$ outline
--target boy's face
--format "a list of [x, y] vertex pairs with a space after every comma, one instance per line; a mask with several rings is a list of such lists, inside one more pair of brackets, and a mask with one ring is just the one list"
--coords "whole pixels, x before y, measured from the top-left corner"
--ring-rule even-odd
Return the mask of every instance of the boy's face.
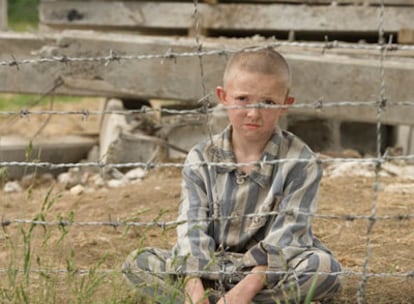
[[[276, 76], [258, 73], [253, 73], [242, 71], [233, 71], [226, 83], [224, 87], [217, 87], [216, 92], [221, 103], [225, 106], [241, 106], [262, 104], [287, 105], [294, 103], [293, 97], [287, 97], [288, 91], [286, 81]], [[276, 124], [281, 116], [285, 114], [287, 108], [243, 108], [239, 109], [229, 109], [228, 114], [229, 120], [233, 127], [233, 136], [240, 137], [249, 141], [267, 141], [273, 133]]]

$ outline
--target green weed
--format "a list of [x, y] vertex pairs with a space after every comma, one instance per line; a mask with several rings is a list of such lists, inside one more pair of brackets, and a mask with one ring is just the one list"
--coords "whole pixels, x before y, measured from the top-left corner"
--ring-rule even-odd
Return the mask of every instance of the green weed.
[[8, 25], [10, 29], [17, 31], [28, 31], [32, 30], [37, 29], [39, 20], [38, 7], [40, 0], [8, 0]]
[[[36, 105], [44, 105], [50, 102], [49, 98], [42, 96], [30, 94], [0, 94], [0, 110], [15, 110], [25, 108], [30, 108]], [[66, 96], [60, 96], [55, 98], [56, 102], [61, 103], [78, 102], [82, 99], [80, 97]]]

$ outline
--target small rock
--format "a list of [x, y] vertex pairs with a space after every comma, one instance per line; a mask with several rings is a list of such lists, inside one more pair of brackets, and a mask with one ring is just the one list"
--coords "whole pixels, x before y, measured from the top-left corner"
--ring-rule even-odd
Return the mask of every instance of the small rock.
[[355, 162], [342, 162], [340, 163], [335, 163], [329, 166], [325, 171], [325, 175], [332, 177], [345, 177], [354, 176], [371, 177], [375, 176], [375, 163]]
[[107, 186], [111, 188], [115, 188], [122, 187], [127, 185], [127, 181], [123, 179], [112, 179], [107, 182]]
[[79, 195], [83, 193], [85, 189], [82, 185], [79, 184], [75, 186], [70, 189], [70, 193], [74, 195]]
[[62, 184], [63, 184], [66, 189], [70, 189], [80, 183], [81, 181], [78, 175], [74, 174], [71, 172], [65, 172], [58, 175], [58, 182]]
[[22, 177], [20, 181], [20, 185], [25, 189], [35, 185], [35, 186], [47, 184], [51, 184], [55, 181], [53, 174], [49, 173], [45, 173], [39, 176], [33, 173], [34, 174], [29, 174]]
[[105, 182], [101, 175], [100, 174], [96, 174], [92, 176], [91, 175], [90, 181], [97, 187], [103, 187], [105, 186]]
[[81, 184], [83, 184], [83, 185], [87, 184], [91, 175], [90, 172], [83, 172], [83, 174], [81, 176]]
[[111, 177], [114, 177], [112, 178], [120, 180], [124, 178], [124, 174], [116, 168], [112, 168], [109, 173]]
[[414, 178], [414, 166], [406, 165], [408, 166], [404, 166], [404, 168], [402, 170], [402, 177], [405, 178], [413, 180]]
[[124, 176], [130, 180], [142, 179], [143, 178], [147, 175], [147, 171], [144, 169], [140, 168], [136, 168], [129, 171]]
[[381, 167], [381, 169], [387, 172], [393, 176], [401, 176], [402, 174], [402, 168], [400, 166], [390, 163], [383, 163]]
[[36, 178], [35, 174], [29, 174], [24, 176], [23, 176], [20, 181], [21, 186], [26, 189], [27, 188], [31, 186], [35, 183], [35, 178]]
[[414, 193], [414, 188], [412, 184], [394, 183], [386, 186], [385, 185], [384, 191], [387, 192], [397, 193], [410, 194]]
[[15, 181], [10, 181], [5, 184], [3, 190], [6, 193], [12, 193], [19, 192], [23, 191], [23, 190], [19, 183]]
[[49, 173], [45, 173], [40, 176], [40, 182], [43, 184], [50, 184], [54, 182], [55, 180], [54, 176], [52, 175], [54, 174]]

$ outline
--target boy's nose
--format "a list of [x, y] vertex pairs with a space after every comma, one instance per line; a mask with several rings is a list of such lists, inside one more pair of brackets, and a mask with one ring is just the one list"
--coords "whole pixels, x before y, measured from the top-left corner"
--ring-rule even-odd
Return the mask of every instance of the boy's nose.
[[247, 116], [252, 117], [254, 117], [260, 115], [261, 108], [260, 110], [256, 104], [255, 106], [249, 107], [247, 109]]

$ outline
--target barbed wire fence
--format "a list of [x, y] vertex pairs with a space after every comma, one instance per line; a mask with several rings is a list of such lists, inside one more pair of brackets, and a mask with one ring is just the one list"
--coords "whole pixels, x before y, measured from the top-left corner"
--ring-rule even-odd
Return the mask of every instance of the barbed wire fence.
[[[372, 236], [375, 225], [378, 221], [402, 221], [414, 219], [414, 214], [386, 215], [378, 215], [377, 211], [380, 171], [384, 163], [395, 160], [409, 161], [414, 160], [414, 155], [395, 156], [382, 153], [381, 148], [382, 144], [381, 129], [383, 112], [390, 107], [414, 107], [414, 101], [390, 101], [386, 99], [384, 59], [388, 52], [399, 50], [414, 50], [414, 46], [394, 44], [390, 41], [385, 41], [384, 26], [384, 1], [379, 6], [378, 44], [341, 43], [337, 41], [313, 42], [284, 42], [276, 41], [242, 51], [253, 51], [266, 48], [277, 48], [283, 46], [303, 46], [309, 48], [328, 49], [341, 48], [377, 51], [379, 55], [379, 63], [378, 76], [380, 83], [377, 100], [358, 102], [353, 101], [327, 102], [316, 100], [312, 103], [300, 103], [289, 106], [295, 108], [309, 108], [316, 111], [333, 107], [368, 107], [376, 110], [376, 156], [369, 158], [325, 158], [316, 160], [321, 163], [350, 162], [375, 164], [375, 176], [369, 214], [348, 214], [342, 215], [313, 213], [315, 214], [302, 213], [306, 216], [337, 221], [350, 221], [363, 220], [368, 222], [366, 229], [365, 257], [360, 271], [343, 271], [337, 274], [344, 276], [355, 276], [360, 278], [357, 294], [357, 303], [366, 303], [366, 287], [368, 279], [375, 277], [386, 278], [393, 277], [414, 279], [414, 269], [406, 272], [391, 272], [373, 273], [369, 271], [369, 264], [371, 260]], [[200, 99], [198, 108], [190, 110], [156, 109], [143, 107], [142, 109], [117, 111], [111, 110], [92, 111], [87, 109], [79, 111], [36, 110], [24, 109], [13, 111], [0, 111], [0, 116], [17, 116], [23, 119], [33, 115], [72, 115], [79, 116], [85, 120], [94, 115], [117, 115], [146, 114], [157, 112], [180, 115], [200, 115], [204, 117], [207, 125], [212, 111], [209, 100], [210, 93], [206, 90], [203, 61], [204, 56], [223, 55], [228, 55], [241, 50], [229, 49], [212, 50], [204, 51], [199, 32], [199, 24], [198, 1], [194, 0], [194, 6], [195, 42], [198, 50], [194, 52], [175, 52], [169, 51], [163, 54], [121, 55], [111, 51], [107, 56], [78, 57], [62, 56], [54, 56], [38, 58], [18, 59], [0, 60], [0, 66], [10, 66], [18, 68], [23, 65], [55, 63], [69, 64], [77, 62], [96, 62], [103, 65], [108, 65], [114, 62], [127, 61], [156, 60], [172, 60], [182, 57], [197, 57], [200, 63], [201, 83], [203, 95]], [[264, 161], [249, 163], [195, 163], [187, 164], [172, 162], [140, 162], [118, 163], [93, 162], [71, 163], [56, 163], [33, 161], [14, 161], [0, 162], [0, 167], [12, 167], [17, 166], [31, 168], [64, 169], [86, 167], [109, 168], [134, 168], [139, 167], [149, 170], [157, 168], [183, 168], [187, 166], [201, 167], [206, 166], [212, 167], [217, 166], [271, 165], [287, 162], [309, 162], [309, 159], [281, 159], [274, 161]], [[108, 221], [84, 221], [58, 220], [52, 221], [28, 219], [8, 218], [4, 214], [0, 223], [3, 229], [12, 225], [27, 224], [36, 226], [79, 227], [93, 226], [126, 227], [157, 227], [161, 229], [173, 228], [185, 222], [179, 221], [153, 221], [149, 222], [112, 220]], [[69, 269], [30, 269], [30, 273], [68, 273]], [[202, 221], [227, 221], [236, 218], [235, 216], [204, 219], [190, 219], [195, 223]], [[56, 89], [62, 85], [64, 81], [57, 81], [53, 87], [39, 98], [52, 95]], [[93, 273], [121, 273], [120, 269], [96, 269]], [[276, 215], [281, 213], [270, 212], [261, 214], [248, 214], [243, 217], [266, 216]], [[87, 275], [91, 271], [87, 269], [81, 269], [77, 271], [79, 275]], [[0, 269], [0, 273], [7, 273], [9, 269]], [[267, 107], [282, 107], [280, 106], [263, 106]], [[211, 129], [209, 133], [210, 139], [212, 135]], [[318, 275], [327, 273], [314, 273]]]

